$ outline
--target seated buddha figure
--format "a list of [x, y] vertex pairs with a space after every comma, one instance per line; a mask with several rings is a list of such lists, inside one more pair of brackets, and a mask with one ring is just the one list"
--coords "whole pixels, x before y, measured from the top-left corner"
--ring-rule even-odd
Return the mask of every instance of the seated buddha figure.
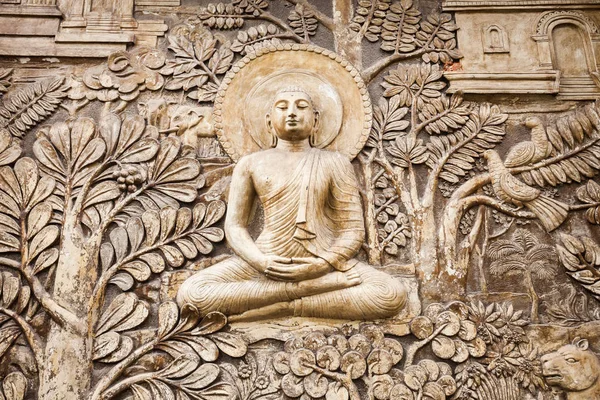
[[[179, 289], [177, 300], [180, 305], [193, 304], [203, 315], [212, 311], [222, 312], [233, 322], [297, 316], [302, 317], [360, 320], [387, 318], [396, 315], [406, 305], [407, 291], [400, 281], [354, 258], [364, 242], [364, 221], [358, 186], [352, 165], [343, 154], [311, 147], [309, 138], [319, 125], [319, 112], [315, 110], [310, 96], [299, 88], [287, 88], [278, 92], [266, 117], [266, 125], [276, 136], [274, 147], [247, 155], [240, 159], [233, 172], [225, 223], [226, 238], [235, 255], [203, 270], [188, 278]], [[264, 213], [264, 228], [255, 241], [247, 229], [255, 196], [260, 200]]]

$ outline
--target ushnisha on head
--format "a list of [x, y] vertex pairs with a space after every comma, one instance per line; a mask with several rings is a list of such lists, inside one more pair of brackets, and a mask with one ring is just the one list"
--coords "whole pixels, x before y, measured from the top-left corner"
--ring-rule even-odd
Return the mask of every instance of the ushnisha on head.
[[266, 122], [269, 129], [275, 136], [273, 141], [273, 145], [277, 144], [277, 139], [294, 142], [310, 139], [314, 132], [318, 129], [319, 119], [319, 111], [314, 108], [313, 102], [309, 94], [301, 88], [297, 87], [289, 87], [279, 90], [276, 94], [270, 111], [266, 116]]

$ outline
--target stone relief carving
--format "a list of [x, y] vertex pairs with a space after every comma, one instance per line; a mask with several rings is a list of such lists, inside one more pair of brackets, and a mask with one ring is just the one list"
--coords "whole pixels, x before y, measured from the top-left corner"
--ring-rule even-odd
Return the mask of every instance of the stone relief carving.
[[490, 25], [492, 26], [485, 27], [483, 31], [484, 39], [483, 37], [484, 49], [484, 53], [504, 53], [509, 52], [509, 45], [508, 36], [506, 31], [503, 26], [495, 25]]
[[[0, 47], [3, 54], [34, 59], [0, 58], [0, 398], [15, 399], [414, 399], [575, 399], [600, 397], [597, 392], [599, 303], [597, 226], [600, 221], [599, 157], [600, 105], [595, 88], [564, 92], [561, 71], [576, 66], [594, 80], [596, 32], [567, 22], [575, 19], [590, 27], [598, 24], [598, 6], [587, 4], [576, 11], [518, 4], [444, 2], [442, 14], [414, 1], [240, 1], [194, 4], [145, 1], [111, 2], [0, 5], [2, 16], [32, 28], [35, 18], [12, 17], [16, 6], [28, 13], [36, 6], [48, 21], [35, 42], [15, 31], [12, 45]], [[514, 44], [510, 52], [486, 55], [505, 58], [505, 63], [483, 64], [482, 26], [497, 26], [500, 17]], [[583, 57], [553, 63], [575, 31], [581, 38]], [[521, 82], [519, 98], [473, 93], [510, 93], [515, 86], [496, 87], [497, 82]], [[78, 59], [37, 59], [50, 54], [82, 57]]]

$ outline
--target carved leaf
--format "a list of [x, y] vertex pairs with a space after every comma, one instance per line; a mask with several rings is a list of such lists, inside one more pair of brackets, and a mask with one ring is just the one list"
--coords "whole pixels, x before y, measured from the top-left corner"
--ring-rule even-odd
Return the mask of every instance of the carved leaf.
[[27, 380], [24, 375], [20, 372], [14, 372], [7, 375], [4, 379], [2, 384], [3, 390], [7, 400], [23, 400], [27, 389]]
[[382, 25], [383, 31], [381, 35], [382, 39], [381, 50], [397, 53], [408, 53], [414, 51], [417, 47], [415, 34], [419, 31], [419, 23], [421, 19], [421, 14], [414, 5], [412, 0], [405, 0], [391, 4], [388, 12], [386, 13], [385, 20]]
[[350, 29], [356, 32], [360, 32], [369, 42], [375, 42], [379, 39], [386, 14], [390, 8], [390, 0], [360, 0], [355, 14], [350, 25]]
[[21, 329], [13, 323], [4, 323], [0, 328], [0, 357], [2, 357], [10, 347], [17, 339], [21, 334]]
[[207, 363], [203, 364], [188, 376], [181, 381], [181, 385], [190, 390], [197, 390], [205, 388], [214, 382], [217, 378], [220, 372], [219, 367], [214, 364]]
[[589, 291], [596, 299], [600, 300], [600, 246], [592, 239], [588, 237], [575, 237], [561, 232], [560, 237], [563, 246], [557, 244], [556, 248], [560, 261], [567, 271], [567, 274], [580, 283], [582, 287]]
[[230, 333], [224, 332], [216, 332], [209, 336], [215, 343], [219, 349], [224, 353], [232, 357], [241, 357], [245, 355], [247, 351], [247, 346], [244, 340], [239, 336]]
[[486, 104], [482, 104], [477, 112], [473, 114], [463, 128], [454, 133], [441, 136], [433, 136], [427, 146], [432, 155], [428, 162], [428, 166], [438, 173], [440, 178], [450, 183], [457, 183], [469, 171], [474, 168], [476, 159], [480, 157], [486, 149], [490, 149], [496, 146], [503, 138], [505, 131], [503, 124], [507, 118], [507, 114], [502, 114], [497, 106], [490, 106]]
[[243, 14], [245, 13], [251, 15], [259, 15], [262, 8], [266, 8], [268, 4], [266, 1], [262, 0], [257, 2], [260, 6], [255, 7], [250, 4], [254, 2], [249, 2], [245, 8], [237, 7], [230, 3], [226, 4], [222, 3], [210, 4], [205, 8], [200, 9], [198, 17], [202, 20], [204, 24], [210, 28], [226, 30], [234, 29], [242, 27], [244, 23]]
[[22, 151], [20, 143], [18, 140], [13, 139], [9, 131], [4, 128], [0, 128], [0, 166], [7, 165], [13, 162], [20, 156]]
[[590, 206], [585, 213], [586, 218], [590, 223], [595, 224], [600, 224], [600, 187], [597, 183], [592, 180], [588, 180], [587, 184], [578, 188], [576, 192], [576, 195], [579, 200], [586, 204], [589, 204]]
[[102, 314], [96, 328], [96, 337], [110, 331], [119, 332], [135, 328], [139, 325], [147, 318], [149, 311], [147, 303], [138, 299], [137, 295], [130, 293], [122, 293], [114, 298], [111, 303]]
[[19, 137], [23, 137], [30, 129], [53, 113], [66, 95], [67, 86], [62, 84], [64, 83], [64, 77], [59, 77], [54, 79], [33, 83], [5, 97], [3, 103], [0, 107], [0, 127], [8, 129], [12, 135]]
[[299, 3], [297, 3], [294, 9], [288, 17], [289, 24], [292, 28], [294, 32], [302, 37], [306, 40], [311, 36], [315, 35], [318, 26], [318, 22], [313, 12]]
[[122, 360], [126, 357], [133, 351], [134, 345], [133, 339], [128, 336], [120, 335], [121, 340], [118, 347], [111, 353], [107, 356], [103, 358], [98, 360], [99, 361], [105, 363], [113, 363], [118, 362]]
[[158, 314], [159, 321], [158, 324], [158, 330], [157, 337], [160, 339], [164, 338], [167, 334], [171, 333], [175, 327], [179, 319], [179, 310], [176, 303], [169, 301], [160, 304]]
[[432, 13], [427, 16], [426, 20], [421, 21], [420, 30], [416, 34], [416, 40], [417, 46], [433, 50], [422, 55], [423, 62], [442, 63], [449, 63], [454, 59], [458, 59], [463, 56], [456, 48], [456, 43], [455, 32], [459, 27], [451, 21], [451, 15], [444, 13], [440, 14]]
[[93, 360], [97, 360], [105, 357], [116, 350], [119, 346], [121, 338], [119, 334], [115, 332], [108, 332], [103, 334], [96, 337], [94, 341]]
[[7, 92], [10, 87], [12, 84], [11, 79], [13, 78], [9, 75], [11, 75], [13, 71], [13, 69], [9, 68], [4, 68], [0, 69], [0, 95]]
[[54, 243], [59, 236], [60, 232], [58, 226], [54, 225], [50, 225], [43, 228], [31, 241], [29, 247], [29, 255], [28, 262], [32, 261], [36, 257], [44, 250]]
[[556, 186], [563, 183], [580, 182], [584, 179], [594, 177], [600, 168], [600, 125], [600, 109], [598, 104], [590, 104], [570, 114], [557, 119], [555, 123], [546, 127], [546, 132], [549, 141], [552, 145], [553, 150], [549, 157], [530, 166], [519, 175], [528, 185], [547, 186]]
[[276, 26], [272, 24], [268, 24], [250, 28], [246, 31], [239, 31], [235, 41], [234, 40], [230, 48], [233, 52], [240, 53], [241, 55], [245, 55], [251, 52], [256, 52], [256, 50], [268, 45], [278, 45], [282, 43], [279, 37], [281, 33], [280, 29]]
[[174, 360], [165, 368], [157, 373], [157, 376], [167, 379], [177, 379], [182, 378], [188, 375], [193, 371], [196, 370], [199, 364], [199, 359], [194, 355], [190, 354], [186, 354], [180, 356]]
[[208, 204], [199, 203], [194, 207], [194, 211], [184, 208], [177, 210], [170, 207], [162, 208], [160, 212], [152, 211], [145, 211], [140, 218], [133, 218], [128, 221], [126, 228], [118, 227], [112, 230], [110, 234], [110, 240], [112, 244], [104, 243], [101, 248], [101, 259], [104, 270], [115, 264], [117, 270], [125, 271], [138, 281], [145, 281], [154, 273], [161, 273], [167, 264], [171, 267], [176, 268], [182, 266], [186, 260], [193, 259], [198, 253], [207, 254], [212, 251], [214, 242], [220, 241], [225, 237], [222, 229], [211, 226], [224, 216], [225, 206], [222, 201], [215, 201]]
[[195, 200], [197, 196], [197, 188], [193, 181], [200, 176], [200, 164], [195, 158], [181, 157], [181, 142], [176, 138], [170, 137], [160, 142], [160, 147], [155, 159], [150, 165], [148, 171], [148, 184], [153, 187], [144, 193], [161, 208], [168, 206], [178, 207], [178, 203], [174, 200], [185, 202], [191, 202]]

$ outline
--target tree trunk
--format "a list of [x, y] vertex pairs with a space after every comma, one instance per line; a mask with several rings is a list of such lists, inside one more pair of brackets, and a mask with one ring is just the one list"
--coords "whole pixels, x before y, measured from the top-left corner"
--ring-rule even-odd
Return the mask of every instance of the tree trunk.
[[533, 283], [532, 276], [530, 271], [524, 270], [525, 280], [525, 284], [527, 287], [528, 293], [532, 303], [531, 308], [531, 317], [532, 323], [539, 323], [539, 311], [538, 313], [539, 305], [539, 298], [535, 290]]
[[416, 208], [411, 219], [412, 241], [412, 250], [417, 278], [421, 285], [421, 296], [429, 302], [434, 302], [441, 301], [447, 297], [453, 297], [450, 293], [446, 293], [446, 289], [445, 282], [438, 279], [439, 270], [438, 243], [435, 217], [433, 207], [430, 206]]
[[336, 52], [341, 55], [349, 62], [360, 71], [362, 68], [362, 54], [361, 37], [348, 28], [353, 15], [353, 4], [352, 0], [333, 0], [333, 17], [335, 29], [333, 31]]
[[91, 386], [92, 374], [93, 327], [89, 326], [90, 314], [88, 308], [89, 301], [97, 278], [97, 269], [96, 262], [98, 255], [97, 246], [87, 247], [81, 230], [71, 221], [65, 221], [61, 243], [61, 249], [57, 266], [52, 297], [57, 303], [74, 313], [87, 327], [86, 332], [78, 332], [72, 327], [62, 325], [51, 319], [44, 357], [46, 364], [41, 370], [40, 377], [39, 400], [74, 399], [85, 399]]
[[461, 262], [456, 252], [459, 225], [464, 211], [460, 205], [460, 201], [451, 201], [445, 207], [438, 233], [439, 242], [438, 249], [440, 260], [439, 262], [440, 268], [438, 279], [447, 283], [447, 295], [461, 296], [465, 294], [468, 268], [468, 263], [466, 257], [463, 257]]
[[373, 162], [369, 159], [361, 163], [362, 171], [364, 180], [365, 190], [363, 194], [363, 201], [365, 209], [365, 224], [366, 236], [368, 247], [368, 259], [370, 265], [381, 265], [382, 259], [382, 255], [379, 247], [376, 220], [374, 200], [375, 196], [374, 190], [373, 173]]
[[66, 329], [52, 321], [44, 356], [45, 364], [40, 370], [40, 379], [38, 393], [39, 400], [49, 400], [66, 399], [81, 400], [85, 399], [91, 386], [92, 374], [92, 352], [93, 340], [90, 336], [84, 337]]

